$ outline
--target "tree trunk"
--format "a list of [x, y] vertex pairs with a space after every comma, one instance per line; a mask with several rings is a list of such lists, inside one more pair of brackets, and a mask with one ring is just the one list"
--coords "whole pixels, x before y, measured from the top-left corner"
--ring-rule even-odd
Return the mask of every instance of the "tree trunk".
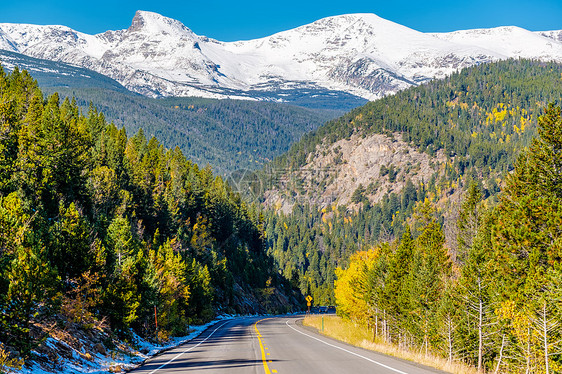
[[388, 341], [387, 338], [387, 325], [386, 316], [386, 312], [387, 311], [383, 310], [383, 330], [384, 342], [386, 343]]
[[531, 371], [531, 330], [529, 326], [528, 331], [527, 348], [526, 363], [527, 367], [526, 370], [526, 374], [530, 373]]
[[379, 334], [378, 327], [378, 309], [376, 310], [375, 319], [375, 328], [374, 337], [373, 341], [375, 341]]
[[546, 299], [543, 304], [542, 317], [543, 339], [544, 348], [545, 362], [545, 374], [549, 374], [549, 363], [548, 342], [548, 329], [547, 322]]
[[477, 368], [478, 372], [482, 372], [482, 368], [483, 346], [483, 302], [481, 292], [481, 280], [482, 279], [478, 278], [478, 298], [479, 306], [478, 304], [479, 311], [478, 334], [478, 363]]
[[453, 359], [453, 350], [452, 331], [452, 322], [450, 314], [448, 314], [447, 317], [447, 327], [448, 351], [448, 362], [451, 363]]
[[505, 334], [503, 334], [502, 337], [502, 342], [499, 354], [498, 362], [496, 368], [494, 372], [494, 374], [498, 374], [500, 369], [501, 363], [503, 357], [503, 353], [505, 342]]

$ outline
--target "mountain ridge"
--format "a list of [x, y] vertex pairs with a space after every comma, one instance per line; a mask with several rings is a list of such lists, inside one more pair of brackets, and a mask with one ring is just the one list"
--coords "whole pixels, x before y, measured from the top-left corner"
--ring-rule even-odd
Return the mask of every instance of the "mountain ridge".
[[282, 95], [272, 98], [265, 93], [294, 89], [311, 90], [325, 89], [344, 92], [371, 100], [435, 78], [442, 78], [463, 67], [510, 58], [534, 58], [546, 61], [562, 61], [562, 31], [532, 32], [518, 27], [501, 27], [490, 29], [463, 30], [450, 33], [423, 33], [384, 19], [374, 14], [360, 13], [328, 17], [293, 29], [279, 32], [267, 37], [245, 41], [223, 42], [196, 34], [181, 22], [152, 12], [137, 11], [129, 28], [92, 35], [75, 31], [65, 26], [44, 26], [0, 23], [0, 48], [34, 57], [65, 62], [88, 68], [114, 79], [132, 91], [149, 96], [193, 96], [283, 101]]

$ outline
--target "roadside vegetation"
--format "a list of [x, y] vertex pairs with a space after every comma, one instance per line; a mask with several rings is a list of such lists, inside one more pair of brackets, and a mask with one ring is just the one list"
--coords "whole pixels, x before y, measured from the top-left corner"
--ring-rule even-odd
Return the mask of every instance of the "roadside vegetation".
[[351, 345], [378, 352], [395, 357], [418, 363], [454, 374], [476, 374], [477, 372], [474, 367], [457, 362], [451, 362], [438, 356], [426, 354], [420, 351], [413, 351], [403, 350], [392, 344], [385, 342], [379, 337], [377, 337], [373, 328], [369, 328], [367, 325], [334, 315], [317, 315], [311, 314], [304, 318], [303, 324], [317, 329], [320, 334], [342, 341]]

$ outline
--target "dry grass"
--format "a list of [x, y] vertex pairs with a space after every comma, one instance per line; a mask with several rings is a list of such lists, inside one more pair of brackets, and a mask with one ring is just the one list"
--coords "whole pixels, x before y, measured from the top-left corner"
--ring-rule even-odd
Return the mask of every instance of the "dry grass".
[[[334, 315], [310, 315], [305, 317], [304, 321], [304, 325], [314, 327], [321, 333], [325, 335], [347, 343], [353, 345], [403, 359], [415, 362], [447, 372], [457, 374], [478, 374], [477, 370], [470, 366], [457, 362], [449, 362], [443, 358], [424, 354], [419, 352], [401, 350], [394, 345], [382, 342], [373, 342], [373, 336], [372, 331], [361, 325]], [[324, 331], [322, 331], [322, 317], [324, 320]]]

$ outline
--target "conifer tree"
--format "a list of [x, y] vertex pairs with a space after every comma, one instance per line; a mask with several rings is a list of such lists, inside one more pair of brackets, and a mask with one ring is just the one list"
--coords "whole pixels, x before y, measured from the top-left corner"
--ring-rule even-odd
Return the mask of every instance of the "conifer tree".
[[25, 358], [29, 354], [34, 344], [30, 332], [30, 322], [38, 317], [52, 314], [59, 302], [60, 296], [57, 290], [60, 280], [45, 257], [45, 251], [40, 244], [29, 246], [21, 244], [16, 250], [14, 258], [11, 263], [6, 275], [9, 282], [8, 291], [3, 300], [5, 314], [3, 318], [6, 340], [10, 344], [17, 346]]
[[[539, 137], [534, 139], [529, 149], [523, 152], [516, 163], [514, 172], [507, 177], [506, 186], [496, 213], [497, 217], [492, 232], [492, 237], [497, 268], [497, 280], [501, 286], [502, 297], [510, 301], [503, 301], [502, 311], [511, 324], [512, 332], [516, 337], [527, 370], [549, 372], [553, 363], [550, 358], [551, 338], [559, 335], [561, 331], [557, 323], [552, 325], [553, 312], [548, 306], [558, 298], [545, 291], [551, 288], [551, 279], [558, 279], [562, 257], [562, 173], [562, 126], [561, 109], [551, 104], [545, 110], [544, 115], [539, 118]], [[542, 364], [535, 362], [536, 354], [534, 347], [543, 347]], [[536, 335], [533, 331], [542, 337], [542, 345]]]

